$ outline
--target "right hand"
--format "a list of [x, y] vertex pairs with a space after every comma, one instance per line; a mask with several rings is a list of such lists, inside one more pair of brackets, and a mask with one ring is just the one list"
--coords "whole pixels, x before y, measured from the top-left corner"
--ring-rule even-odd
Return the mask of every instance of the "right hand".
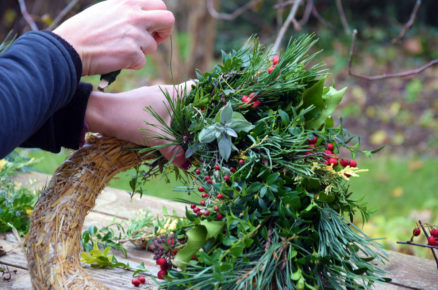
[[145, 55], [155, 52], [159, 44], [171, 35], [175, 19], [173, 13], [167, 10], [166, 6], [162, 0], [107, 0], [92, 6], [67, 20], [53, 31], [72, 45], [78, 53], [82, 61], [83, 69], [82, 75], [104, 74], [121, 69], [140, 69], [146, 64]]

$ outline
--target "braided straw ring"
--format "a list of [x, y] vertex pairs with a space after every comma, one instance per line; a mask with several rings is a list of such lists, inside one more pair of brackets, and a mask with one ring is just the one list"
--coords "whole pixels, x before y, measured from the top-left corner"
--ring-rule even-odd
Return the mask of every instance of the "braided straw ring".
[[81, 233], [85, 217], [94, 206], [97, 197], [114, 175], [140, 164], [144, 161], [157, 157], [150, 154], [146, 157], [142, 156], [135, 150], [125, 150], [137, 145], [113, 138], [105, 137], [98, 135], [91, 135], [84, 146], [69, 156], [55, 172], [48, 186], [42, 193], [32, 213], [30, 229], [25, 241], [26, 245], [26, 253], [33, 289], [110, 289], [85, 272], [80, 263], [81, 246], [80, 241]]

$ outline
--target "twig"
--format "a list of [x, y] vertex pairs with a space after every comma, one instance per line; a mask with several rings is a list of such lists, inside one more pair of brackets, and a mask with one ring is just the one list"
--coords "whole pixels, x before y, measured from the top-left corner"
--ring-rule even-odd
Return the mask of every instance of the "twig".
[[290, 6], [294, 4], [295, 0], [290, 0], [292, 1], [281, 2], [283, 3], [278, 3], [274, 5], [274, 9], [280, 9]]
[[404, 37], [407, 32], [413, 25], [416, 18], [417, 13], [419, 8], [421, 4], [421, 0], [417, 0], [411, 14], [409, 19], [408, 22], [404, 25], [402, 30], [398, 36], [392, 40], [393, 45], [394, 44], [400, 42]]
[[271, 52], [275, 53], [277, 52], [280, 46], [282, 40], [287, 29], [291, 22], [293, 22], [297, 23], [295, 18], [298, 8], [302, 1], [300, 0], [296, 0], [287, 18], [280, 29], [273, 47]]
[[301, 26], [305, 25], [308, 21], [312, 12], [313, 8], [313, 1], [311, 0], [307, 0], [307, 2], [303, 15], [302, 19], [298, 22], [300, 25]]
[[353, 30], [352, 42], [349, 55], [348, 66], [348, 74], [355, 77], [371, 81], [387, 79], [395, 78], [399, 78], [406, 77], [418, 74], [422, 72], [428, 68], [437, 64], [438, 64], [438, 59], [433, 60], [422, 66], [418, 68], [400, 73], [386, 74], [372, 76], [368, 76], [356, 73], [352, 71], [352, 60], [355, 50], [355, 44], [357, 36], [357, 29]]
[[31, 16], [28, 12], [24, 0], [18, 0], [19, 6], [20, 6], [20, 10], [24, 18], [29, 25], [33, 31], [38, 31], [39, 29], [35, 22], [34, 21]]
[[434, 249], [438, 249], [438, 246], [434, 246], [422, 244], [420, 244], [408, 241], [402, 242], [404, 241], [398, 241], [395, 243], [400, 244], [404, 244], [417, 246], [429, 248]]
[[336, 30], [336, 28], [333, 24], [326, 20], [319, 14], [318, 10], [317, 10], [315, 5], [313, 5], [312, 10], [312, 14], [315, 18], [326, 26], [334, 30]]
[[207, 8], [209, 13], [213, 18], [225, 20], [233, 20], [247, 10], [253, 7], [261, 1], [262, 0], [253, 0], [235, 10], [232, 14], [226, 13], [220, 13], [216, 11], [213, 4], [213, 0], [207, 0]]
[[342, 24], [344, 28], [345, 33], [348, 35], [350, 34], [350, 31], [343, 8], [341, 0], [336, 0], [336, 3], [338, 12], [341, 19]]
[[[424, 234], [426, 237], [427, 240], [429, 238], [429, 236], [422, 223], [420, 219], [419, 221], [418, 221], [422, 229]], [[437, 269], [438, 267], [438, 259], [436, 254], [433, 248], [431, 248], [431, 250], [437, 265]]]
[[57, 16], [47, 29], [49, 30], [53, 30], [59, 23], [70, 11], [78, 2], [78, 0], [72, 0]]

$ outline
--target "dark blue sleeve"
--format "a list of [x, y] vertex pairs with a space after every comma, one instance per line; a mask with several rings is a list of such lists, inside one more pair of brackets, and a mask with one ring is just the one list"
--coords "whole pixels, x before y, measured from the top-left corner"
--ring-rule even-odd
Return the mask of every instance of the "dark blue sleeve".
[[82, 70], [80, 58], [69, 44], [52, 33], [43, 31], [39, 32], [28, 32], [16, 40], [7, 51], [0, 55], [0, 159], [19, 146], [38, 147], [54, 152], [58, 152], [61, 146], [73, 148], [78, 146], [83, 125], [85, 111], [91, 89], [90, 85], [78, 85]]

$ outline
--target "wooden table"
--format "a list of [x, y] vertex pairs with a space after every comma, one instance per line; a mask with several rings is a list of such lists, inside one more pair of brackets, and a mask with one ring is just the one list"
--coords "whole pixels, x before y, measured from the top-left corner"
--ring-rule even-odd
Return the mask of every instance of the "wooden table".
[[[93, 225], [100, 227], [107, 225], [115, 218], [120, 221], [130, 219], [139, 209], [148, 209], [155, 215], [161, 215], [163, 206], [171, 211], [175, 210], [180, 216], [184, 215], [185, 205], [179, 203], [148, 196], [141, 198], [135, 197], [131, 200], [130, 196], [125, 191], [108, 188], [98, 197], [94, 210], [86, 217], [84, 228]], [[373, 289], [438, 289], [438, 270], [434, 260], [424, 259], [389, 251], [389, 263], [382, 267], [388, 271], [388, 277], [392, 278], [392, 282], [376, 285]], [[0, 265], [7, 265], [12, 274], [10, 281], [0, 280], [0, 289], [32, 289], [27, 268], [27, 263], [18, 241], [11, 234], [0, 236], [0, 245], [6, 251], [6, 255], [0, 257]], [[89, 267], [85, 269], [97, 279], [116, 289], [139, 289], [131, 284], [132, 272], [120, 269], [95, 269]], [[130, 244], [126, 244], [129, 258], [125, 259], [119, 254], [115, 253], [118, 259], [134, 265], [144, 262], [150, 276], [147, 276], [147, 282], [140, 289], [157, 289], [156, 285], [150, 277], [155, 276], [159, 269], [152, 258], [152, 254], [137, 248]], [[40, 174], [25, 175], [19, 177], [20, 182], [26, 183], [30, 177], [39, 180], [37, 184], [46, 184], [49, 176]]]

